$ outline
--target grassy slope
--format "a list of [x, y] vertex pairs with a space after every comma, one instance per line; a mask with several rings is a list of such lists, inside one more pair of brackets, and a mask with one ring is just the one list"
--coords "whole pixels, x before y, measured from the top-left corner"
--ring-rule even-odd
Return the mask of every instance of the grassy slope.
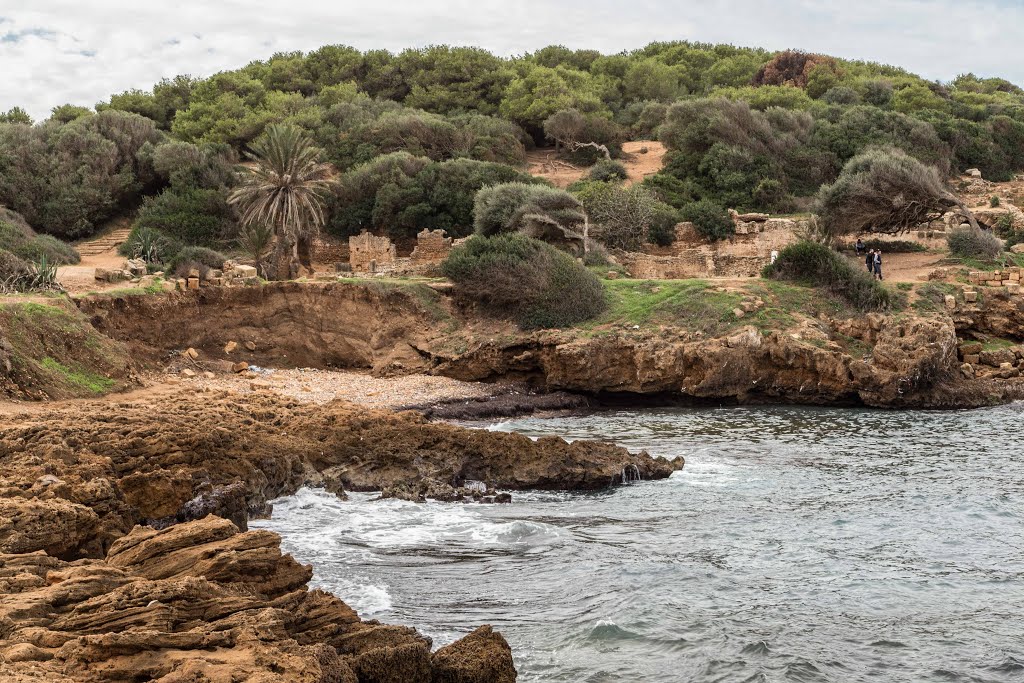
[[[125, 346], [97, 332], [73, 304], [65, 299], [54, 297], [43, 303], [32, 301], [20, 302], [13, 298], [0, 305], [0, 375], [0, 394], [16, 398], [64, 398], [92, 396], [127, 387], [131, 382], [132, 364]], [[10, 373], [5, 369], [8, 361], [11, 367]]]
[[[721, 287], [705, 280], [622, 280], [604, 281], [609, 300], [609, 309], [601, 316], [580, 326], [584, 330], [597, 333], [619, 327], [638, 326], [642, 329], [663, 326], [675, 326], [716, 336], [745, 325], [752, 325], [762, 330], [785, 329], [797, 323], [800, 317], [816, 317], [822, 313], [835, 316], [851, 313], [838, 301], [811, 288], [755, 278], [739, 286]], [[758, 301], [764, 303], [756, 309], [738, 317], [733, 310]]]

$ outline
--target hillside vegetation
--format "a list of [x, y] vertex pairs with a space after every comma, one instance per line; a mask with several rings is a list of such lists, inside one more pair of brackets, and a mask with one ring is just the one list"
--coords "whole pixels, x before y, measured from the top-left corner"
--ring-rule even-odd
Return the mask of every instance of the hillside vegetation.
[[527, 180], [520, 171], [529, 147], [551, 143], [576, 164], [619, 155], [623, 141], [657, 137], [667, 146], [664, 169], [643, 182], [659, 201], [680, 210], [699, 200], [725, 207], [779, 212], [805, 208], [820, 186], [835, 182], [845, 162], [871, 146], [894, 146], [944, 174], [976, 167], [994, 181], [1024, 169], [1024, 90], [1006, 80], [962, 75], [947, 83], [930, 82], [897, 67], [818, 55], [676, 41], [654, 43], [633, 52], [610, 55], [555, 46], [507, 60], [477, 48], [437, 46], [394, 53], [332, 45], [307, 53], [284, 53], [203, 79], [183, 75], [156, 84], [152, 90], [118, 93], [91, 109], [65, 104], [35, 126], [18, 108], [0, 116], [0, 203], [23, 215], [34, 230], [68, 239], [86, 237], [113, 214], [142, 205], [138, 221], [192, 244], [217, 245], [233, 238], [238, 219], [226, 200], [237, 179], [232, 166], [271, 123], [288, 123], [305, 130], [341, 175], [328, 207], [327, 229], [340, 237], [370, 227], [407, 235], [422, 227], [443, 227], [455, 234], [469, 234], [473, 194], [487, 184]]

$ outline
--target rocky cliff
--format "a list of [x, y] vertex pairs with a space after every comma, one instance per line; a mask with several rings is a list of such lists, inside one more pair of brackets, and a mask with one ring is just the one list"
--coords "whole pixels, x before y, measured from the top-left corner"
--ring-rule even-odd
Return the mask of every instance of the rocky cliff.
[[910, 311], [888, 316], [877, 314], [848, 318], [810, 317], [781, 307], [773, 310], [777, 323], [768, 318], [745, 325], [739, 318], [723, 334], [709, 335], [685, 326], [665, 325], [522, 333], [506, 324], [473, 316], [424, 286], [280, 283], [260, 288], [210, 290], [167, 297], [135, 297], [129, 300], [94, 299], [80, 303], [97, 328], [136, 349], [142, 358], [192, 346], [203, 349], [204, 357], [225, 356], [220, 349], [228, 339], [253, 339], [253, 361], [275, 367], [302, 365], [368, 368], [380, 374], [422, 372], [474, 380], [516, 379], [544, 389], [604, 394], [659, 394], [724, 401], [776, 401], [813, 404], [851, 404], [884, 407], [962, 407], [988, 404], [1024, 396], [1024, 384], [970, 379], [959, 372], [958, 333], [976, 324], [1022, 333], [1024, 313], [1008, 304], [988, 314], [983, 311], [952, 317], [941, 310], [924, 314]]
[[430, 423], [418, 415], [356, 408], [340, 401], [323, 406], [296, 403], [270, 394], [231, 395], [225, 392], [181, 393], [170, 397], [129, 402], [84, 403], [11, 418], [0, 425], [0, 552], [29, 552], [40, 549], [63, 559], [102, 558], [114, 542], [142, 522], [159, 527], [215, 514], [231, 520], [244, 530], [248, 516], [265, 513], [267, 500], [292, 493], [303, 485], [322, 486], [342, 496], [345, 490], [394, 490], [416, 494], [437, 493], [454, 497], [467, 480], [483, 482], [490, 488], [597, 489], [620, 482], [624, 466], [634, 466], [644, 479], [664, 478], [683, 465], [608, 444], [547, 438], [534, 441], [525, 436]]

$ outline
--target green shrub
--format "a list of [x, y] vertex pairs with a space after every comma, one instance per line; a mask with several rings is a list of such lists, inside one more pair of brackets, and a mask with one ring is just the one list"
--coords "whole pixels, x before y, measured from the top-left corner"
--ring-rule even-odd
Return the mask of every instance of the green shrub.
[[674, 225], [679, 222], [678, 213], [674, 208], [660, 201], [656, 194], [643, 185], [626, 186], [616, 183], [592, 181], [582, 181], [573, 185], [576, 195], [582, 203], [591, 222], [591, 234], [609, 247], [627, 250], [638, 250], [647, 239], [663, 244], [670, 244], [674, 239]]
[[205, 246], [213, 245], [226, 238], [233, 231], [235, 224], [233, 209], [227, 204], [227, 191], [223, 189], [207, 189], [188, 187], [184, 189], [169, 188], [156, 197], [147, 198], [135, 221], [136, 226], [155, 229], [185, 244]]
[[19, 212], [36, 230], [67, 239], [74, 239], [92, 234], [98, 225], [118, 212], [124, 203], [138, 197], [142, 188], [152, 181], [152, 168], [140, 160], [141, 149], [158, 142], [160, 137], [153, 121], [137, 115], [118, 111], [104, 111], [61, 123], [58, 119], [35, 126], [0, 124], [0, 202]]
[[721, 206], [709, 200], [702, 200], [685, 205], [680, 211], [680, 215], [683, 221], [687, 221], [693, 223], [699, 233], [709, 240], [715, 241], [727, 238], [735, 234], [735, 226], [728, 212]]
[[1014, 246], [1018, 244], [1024, 243], [1024, 230], [1011, 229], [1005, 233], [1005, 247], [1008, 251]]
[[0, 248], [7, 251], [28, 262], [38, 262], [44, 258], [51, 264], [57, 265], [74, 264], [80, 262], [80, 257], [77, 251], [69, 245], [49, 235], [37, 235], [31, 229], [17, 214], [12, 214], [20, 220], [4, 220], [5, 215], [0, 215]]
[[584, 265], [588, 267], [607, 267], [612, 265], [611, 257], [606, 248], [599, 243], [591, 243], [583, 258]]
[[765, 267], [761, 277], [798, 282], [820, 288], [840, 297], [856, 309], [863, 311], [887, 310], [898, 305], [899, 296], [887, 289], [870, 275], [830, 248], [814, 242], [801, 241], [782, 250], [774, 263]]
[[413, 236], [423, 229], [444, 229], [452, 238], [472, 235], [474, 199], [480, 188], [507, 182], [539, 183], [540, 181], [505, 164], [462, 159], [438, 162], [400, 152], [376, 158], [345, 173], [341, 178], [331, 203], [330, 233], [340, 236], [353, 235], [366, 228], [396, 238]]
[[129, 258], [140, 258], [151, 264], [169, 262], [182, 248], [181, 243], [156, 229], [136, 225], [130, 233], [126, 241], [119, 246], [118, 250], [120, 254]]
[[1013, 217], [1008, 213], [1002, 215], [996, 220], [994, 228], [997, 235], [1006, 236], [1014, 231], [1014, 224]]
[[561, 233], [581, 229], [586, 219], [582, 203], [567, 191], [541, 185], [534, 185], [517, 182], [509, 182], [482, 188], [476, 195], [474, 203], [474, 226], [477, 233], [488, 237], [507, 232], [529, 231], [538, 235], [548, 233]]
[[663, 247], [672, 245], [676, 238], [676, 227], [680, 220], [680, 213], [672, 207], [665, 204], [659, 204], [653, 211], [648, 231], [648, 240], [652, 243]]
[[949, 232], [947, 236], [947, 242], [951, 255], [961, 258], [974, 258], [990, 260], [996, 258], [1003, 250], [1003, 242], [990, 232], [969, 227], [958, 227]]
[[221, 269], [227, 258], [222, 254], [209, 248], [193, 246], [186, 246], [177, 253], [168, 265], [168, 270], [179, 277], [186, 275], [189, 270], [194, 267], [198, 267], [205, 278], [206, 269]]
[[547, 244], [522, 235], [506, 234], [492, 237], [475, 236], [452, 251], [442, 265], [443, 273], [455, 283], [456, 293], [462, 300], [474, 302], [490, 314], [515, 320], [524, 329], [565, 327], [590, 319], [605, 309], [607, 305], [603, 288], [597, 277], [569, 255]]
[[588, 172], [588, 177], [590, 180], [603, 182], [612, 182], [625, 180], [628, 176], [627, 170], [624, 164], [618, 161], [603, 159], [593, 165]]
[[1000, 198], [997, 196], [992, 196], [989, 201], [989, 207], [995, 208], [1000, 206]]
[[20, 292], [40, 290], [58, 289], [57, 276], [57, 264], [51, 261], [44, 255], [36, 262], [29, 262], [6, 250], [0, 249], [0, 292]]
[[16, 291], [20, 289], [20, 285], [30, 276], [31, 272], [29, 264], [9, 251], [0, 248], [0, 291], [8, 290], [12, 290]]

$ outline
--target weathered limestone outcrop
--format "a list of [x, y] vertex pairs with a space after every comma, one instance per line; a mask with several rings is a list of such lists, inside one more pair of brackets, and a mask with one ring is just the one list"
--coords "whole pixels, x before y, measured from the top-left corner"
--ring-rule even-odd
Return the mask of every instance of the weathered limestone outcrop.
[[[596, 393], [675, 394], [698, 398], [745, 401], [772, 400], [816, 404], [864, 404], [878, 406], [942, 405], [947, 394], [935, 391], [940, 381], [955, 374], [957, 340], [952, 320], [940, 318], [897, 320], [874, 314], [862, 319], [853, 319], [832, 324], [809, 322], [797, 331], [764, 333], [750, 325], [724, 338], [708, 339], [667, 329], [660, 334], [622, 334], [597, 337], [542, 335], [508, 344], [491, 343], [444, 363], [438, 371], [463, 379], [485, 379], [498, 376], [537, 375], [551, 388]], [[855, 355], [836, 342], [835, 338], [853, 338], [872, 350], [869, 357]]]
[[292, 493], [307, 483], [343, 494], [344, 490], [416, 489], [433, 484], [458, 488], [468, 480], [484, 482], [489, 488], [598, 489], [618, 482], [624, 465], [634, 465], [644, 479], [665, 478], [682, 465], [608, 444], [547, 438], [534, 441], [524, 436], [431, 423], [412, 413], [367, 410], [339, 401], [323, 406], [296, 403], [268, 393], [237, 396], [215, 391], [200, 396], [184, 391], [174, 397], [133, 402], [81, 404], [4, 421], [0, 433], [0, 552], [28, 552], [41, 549], [61, 558], [102, 557], [118, 539], [142, 522], [162, 527], [214, 513], [234, 520], [243, 530], [248, 515], [265, 513], [267, 500]]
[[276, 533], [244, 530], [249, 514], [267, 512], [266, 501], [310, 483], [344, 495], [344, 489], [451, 490], [473, 479], [491, 488], [595, 489], [620, 481], [626, 468], [646, 479], [667, 477], [682, 465], [606, 444], [548, 438], [533, 441], [523, 436], [434, 424], [415, 414], [365, 410], [339, 401], [323, 406], [293, 403], [273, 395], [182, 394], [124, 404], [88, 403], [17, 416], [0, 425], [0, 679], [24, 681], [290, 681], [365, 683], [511, 683], [516, 677], [509, 645], [487, 626], [431, 655], [431, 641], [408, 628], [363, 621], [337, 597], [307, 587], [312, 569], [281, 553]]
[[312, 570], [280, 552], [278, 535], [264, 531], [241, 532], [230, 522], [213, 516], [161, 531], [138, 526], [112, 545], [104, 559], [65, 562], [44, 553], [0, 554], [0, 676], [3, 680], [100, 682], [148, 680], [175, 683], [187, 681], [243, 681], [333, 683], [389, 682], [432, 683], [439, 681], [511, 683], [517, 677], [506, 640], [486, 626], [432, 654], [430, 640], [409, 628], [362, 621], [344, 602], [324, 592], [307, 588]]

